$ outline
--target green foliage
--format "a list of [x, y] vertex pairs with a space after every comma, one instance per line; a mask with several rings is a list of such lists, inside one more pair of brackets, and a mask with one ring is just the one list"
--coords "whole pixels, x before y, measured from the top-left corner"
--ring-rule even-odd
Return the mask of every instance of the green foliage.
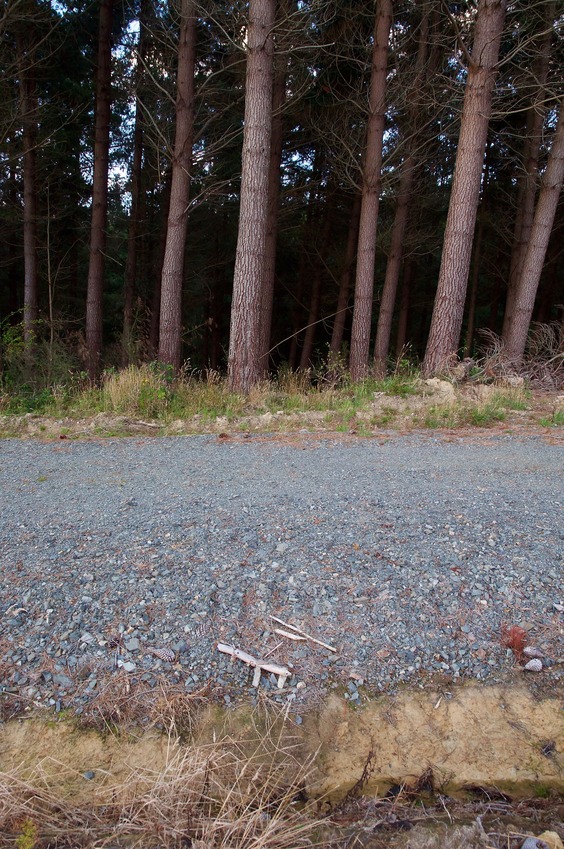
[[10, 414], [45, 413], [64, 408], [66, 402], [85, 386], [86, 375], [78, 369], [78, 359], [72, 348], [76, 340], [71, 337], [67, 340], [60, 334], [51, 334], [47, 322], [36, 321], [32, 340], [25, 343], [23, 324], [0, 326], [0, 342], [3, 358], [3, 370], [0, 376], [0, 410]]
[[37, 846], [38, 830], [36, 823], [31, 818], [25, 818], [21, 824], [19, 833], [15, 841], [16, 849], [33, 849]]
[[453, 428], [471, 425], [477, 427], [487, 427], [505, 419], [506, 413], [502, 406], [495, 400], [475, 406], [461, 403], [457, 404], [437, 405], [432, 406], [424, 415], [422, 423], [426, 428]]
[[[505, 419], [508, 410], [528, 409], [528, 393], [521, 389], [495, 392], [483, 404], [461, 399], [452, 403], [427, 406], [417, 396], [421, 386], [417, 373], [411, 367], [403, 373], [398, 371], [381, 380], [370, 377], [356, 383], [344, 378], [341, 387], [313, 381], [311, 372], [282, 370], [278, 379], [266, 380], [245, 396], [230, 391], [226, 379], [212, 369], [203, 373], [191, 370], [188, 365], [178, 374], [167, 364], [151, 362], [138, 366], [131, 365], [123, 369], [107, 368], [100, 386], [92, 385], [83, 371], [69, 371], [64, 382], [47, 384], [39, 389], [26, 382], [12, 386], [13, 372], [0, 385], [0, 412], [6, 414], [38, 413], [52, 417], [88, 418], [100, 413], [158, 422], [163, 428], [179, 421], [186, 422], [191, 430], [203, 430], [235, 424], [243, 430], [290, 430], [303, 426], [347, 432], [352, 429], [358, 436], [373, 434], [375, 428], [400, 423], [405, 426], [423, 426], [428, 428], [487, 427]], [[102, 434], [121, 435], [129, 431], [127, 422], [112, 419], [94, 423]], [[544, 426], [556, 427], [564, 424], [564, 413], [560, 411], [541, 421]], [[19, 337], [14, 333], [14, 347], [18, 349]], [[4, 432], [11, 432], [8, 420], [4, 426]], [[73, 433], [66, 426], [57, 432]]]
[[559, 427], [564, 426], [564, 410], [557, 410], [549, 417], [544, 417], [540, 419], [540, 424], [544, 427]]
[[493, 402], [474, 408], [469, 411], [469, 423], [480, 427], [484, 427], [505, 419], [506, 415], [505, 411], [494, 401]]
[[139, 415], [151, 418], [157, 418], [165, 414], [171, 399], [172, 391], [168, 369], [160, 364], [151, 363], [140, 367], [130, 366], [120, 371], [114, 369], [105, 371], [102, 390], [106, 409], [112, 412], [130, 415]]
[[534, 788], [534, 794], [535, 798], [540, 799], [547, 799], [551, 797], [552, 793], [551, 789], [548, 785], [538, 784]]
[[418, 387], [417, 383], [418, 379], [418, 374], [407, 374], [397, 373], [375, 383], [375, 391], [379, 391], [392, 396], [403, 397], [407, 397], [418, 393]]

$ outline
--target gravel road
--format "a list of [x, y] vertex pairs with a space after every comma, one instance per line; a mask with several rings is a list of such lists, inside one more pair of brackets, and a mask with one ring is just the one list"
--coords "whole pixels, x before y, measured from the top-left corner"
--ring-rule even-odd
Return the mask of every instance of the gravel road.
[[[279, 701], [294, 700], [296, 706], [332, 687], [341, 687], [352, 702], [362, 701], [365, 692], [393, 691], [401, 681], [424, 682], [431, 676], [499, 681], [524, 674], [500, 640], [501, 623], [522, 625], [549, 658], [541, 675], [561, 682], [564, 552], [562, 447], [537, 436], [392, 435], [376, 440], [296, 434], [292, 436], [141, 438], [39, 442], [7, 439], [0, 442], [0, 617], [0, 690], [33, 703], [84, 709], [115, 675], [154, 684], [161, 675], [191, 692], [208, 680], [226, 702], [251, 693], [252, 669], [216, 651], [218, 640], [291, 667], [293, 673], [282, 693], [265, 674], [260, 686]], [[336, 652], [276, 635], [271, 613], [336, 647]], [[167, 663], [149, 652], [152, 647], [173, 649], [176, 662]]]

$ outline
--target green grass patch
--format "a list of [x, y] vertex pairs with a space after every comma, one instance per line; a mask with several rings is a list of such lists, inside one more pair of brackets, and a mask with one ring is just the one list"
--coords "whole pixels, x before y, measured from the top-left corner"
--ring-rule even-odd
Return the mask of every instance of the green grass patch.
[[[277, 377], [261, 382], [246, 397], [230, 391], [226, 379], [216, 372], [200, 373], [185, 370], [176, 376], [169, 366], [156, 362], [120, 369], [107, 369], [98, 385], [91, 385], [83, 371], [69, 372], [66, 381], [40, 387], [30, 382], [10, 383], [6, 377], [0, 385], [0, 413], [9, 416], [29, 413], [56, 419], [90, 419], [105, 413], [110, 419], [93, 422], [99, 434], [118, 436], [132, 431], [126, 419], [159, 424], [163, 432], [176, 421], [186, 422], [188, 430], [202, 432], [218, 426], [241, 430], [291, 430], [303, 428], [346, 431], [352, 428], [361, 435], [371, 434], [375, 427], [397, 426], [397, 422], [429, 428], [487, 427], [503, 420], [509, 410], [526, 410], [529, 406], [529, 393], [523, 389], [501, 389], [482, 403], [467, 401], [421, 407], [421, 382], [414, 368], [399, 369], [384, 379], [367, 378], [354, 384], [346, 371], [338, 371], [331, 380], [310, 370], [293, 372], [281, 370]], [[564, 412], [558, 412], [541, 421], [541, 425], [553, 427], [564, 424]], [[74, 429], [65, 422], [59, 433], [70, 435]], [[5, 419], [3, 436], [10, 432], [10, 421]], [[409, 397], [416, 399], [410, 411]]]
[[548, 417], [544, 417], [540, 419], [540, 424], [544, 427], [560, 427], [564, 426], [564, 410], [558, 410]]
[[487, 427], [504, 420], [506, 416], [506, 412], [495, 400], [475, 406], [464, 404], [453, 404], [432, 406], [424, 413], [421, 424], [428, 429], [440, 428], [457, 428], [471, 425], [477, 427]]
[[500, 421], [503, 421], [506, 417], [506, 411], [493, 400], [492, 402], [473, 408], [468, 411], [468, 416], [467, 423], [480, 427], [486, 427]]

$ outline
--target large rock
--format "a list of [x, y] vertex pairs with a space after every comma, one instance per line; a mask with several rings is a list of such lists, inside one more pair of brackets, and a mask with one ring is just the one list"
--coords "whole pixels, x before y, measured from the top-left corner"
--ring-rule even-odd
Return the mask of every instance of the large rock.
[[436, 396], [438, 401], [445, 403], [453, 403], [456, 399], [456, 392], [454, 386], [448, 381], [442, 380], [438, 378], [430, 378], [423, 381], [425, 394]]

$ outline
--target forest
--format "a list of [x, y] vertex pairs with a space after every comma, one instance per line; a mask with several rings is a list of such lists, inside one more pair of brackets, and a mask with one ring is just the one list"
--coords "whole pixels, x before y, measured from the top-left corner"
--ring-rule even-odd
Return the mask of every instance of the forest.
[[106, 370], [154, 362], [169, 368], [226, 374], [231, 389], [243, 393], [278, 370], [307, 370], [322, 362], [343, 362], [353, 380], [386, 373], [397, 358], [416, 362], [425, 376], [443, 374], [493, 340], [501, 356], [518, 373], [535, 329], [542, 326], [561, 360], [564, 319], [564, 204], [560, 199], [564, 168], [564, 10], [559, 0], [449, 2], [443, 0], [81, 0], [2, 0], [0, 7], [0, 383], [9, 390], [22, 382], [60, 382], [79, 372], [95, 383]]

